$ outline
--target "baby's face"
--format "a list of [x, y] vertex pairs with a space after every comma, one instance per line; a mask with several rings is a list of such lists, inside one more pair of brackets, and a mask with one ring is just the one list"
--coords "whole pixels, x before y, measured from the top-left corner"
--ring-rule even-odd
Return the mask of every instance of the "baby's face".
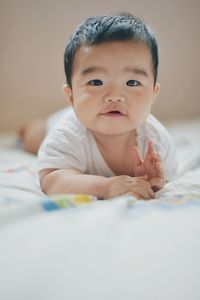
[[81, 122], [95, 134], [117, 135], [130, 132], [135, 129], [145, 121], [151, 109], [151, 107], [159, 91], [159, 84], [154, 85], [154, 80], [151, 54], [149, 49], [145, 44], [130, 41], [106, 42], [96, 46], [83, 46], [76, 52], [74, 60], [72, 75], [72, 89], [68, 88], [68, 94], [77, 116]]

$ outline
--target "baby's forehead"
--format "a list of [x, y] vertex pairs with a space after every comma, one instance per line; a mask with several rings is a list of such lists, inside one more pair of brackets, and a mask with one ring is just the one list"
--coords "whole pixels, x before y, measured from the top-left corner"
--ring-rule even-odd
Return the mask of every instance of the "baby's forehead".
[[98, 56], [98, 58], [108, 56], [110, 55], [113, 58], [115, 58], [116, 54], [120, 54], [122, 57], [127, 55], [128, 54], [136, 54], [138, 51], [142, 55], [146, 56], [151, 55], [151, 51], [149, 45], [142, 41], [136, 40], [126, 40], [124, 41], [113, 41], [103, 42], [96, 44], [83, 44], [78, 47], [75, 52], [74, 59], [74, 60], [78, 58], [79, 56], [79, 60], [85, 59], [87, 57], [93, 57]]
[[153, 67], [152, 61], [151, 52], [148, 46], [144, 43], [136, 41], [116, 41], [110, 42], [101, 43], [97, 45], [82, 45], [77, 51], [74, 58], [73, 67], [73, 75], [78, 74], [82, 76], [88, 75], [92, 73], [107, 73], [111, 74], [117, 72], [114, 74], [120, 74], [129, 72], [135, 73], [135, 70], [142, 70], [143, 73], [150, 74], [153, 70], [152, 65]]

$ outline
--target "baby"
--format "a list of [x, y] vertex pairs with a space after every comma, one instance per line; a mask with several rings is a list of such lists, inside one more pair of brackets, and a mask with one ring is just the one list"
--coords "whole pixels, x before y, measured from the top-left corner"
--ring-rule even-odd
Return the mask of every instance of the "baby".
[[149, 27], [141, 20], [129, 14], [120, 14], [91, 17], [86, 20], [79, 26], [71, 37], [65, 51], [64, 62], [67, 83], [63, 88], [71, 107], [50, 131], [41, 145], [38, 155], [40, 181], [42, 190], [48, 194], [68, 193], [77, 194], [90, 194], [102, 199], [107, 199], [126, 194], [132, 195], [139, 199], [149, 199], [154, 198], [154, 193], [175, 175], [177, 164], [174, 147], [171, 139], [166, 130], [155, 117], [150, 114], [151, 108], [160, 90], [160, 86], [157, 80], [158, 56], [158, 48], [155, 36]]

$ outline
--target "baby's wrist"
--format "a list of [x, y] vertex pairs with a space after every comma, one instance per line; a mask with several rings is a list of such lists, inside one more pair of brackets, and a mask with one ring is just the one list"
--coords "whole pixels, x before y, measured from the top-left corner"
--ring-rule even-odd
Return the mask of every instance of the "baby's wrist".
[[108, 199], [113, 197], [113, 179], [116, 177], [108, 177], [108, 178], [106, 177], [103, 184], [103, 187], [101, 187], [103, 192], [102, 199]]
[[98, 198], [103, 200], [106, 199], [110, 198], [109, 196], [110, 192], [110, 188], [111, 184], [110, 179], [112, 178], [102, 177], [101, 178], [99, 182], [98, 182], [96, 186], [98, 197]]

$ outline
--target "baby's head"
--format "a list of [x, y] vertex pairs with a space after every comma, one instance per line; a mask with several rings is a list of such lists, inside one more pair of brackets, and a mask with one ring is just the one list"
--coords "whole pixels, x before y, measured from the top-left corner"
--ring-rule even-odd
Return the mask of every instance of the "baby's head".
[[122, 13], [122, 14], [91, 17], [87, 19], [79, 26], [71, 37], [65, 51], [64, 58], [64, 64], [67, 83], [71, 88], [72, 84], [73, 66], [75, 54], [78, 49], [83, 46], [95, 46], [104, 43], [108, 42], [121, 41], [128, 41], [141, 42], [147, 45], [150, 50], [151, 54], [152, 62], [152, 68], [154, 79], [154, 85], [157, 79], [158, 59], [158, 47], [156, 39], [154, 34], [150, 28], [142, 21], [136, 17], [130, 14]]
[[67, 81], [67, 85], [64, 85], [64, 92], [69, 102], [72, 105], [78, 119], [89, 129], [95, 134], [116, 135], [120, 135], [124, 133], [129, 133], [145, 122], [151, 110], [151, 108], [161, 88], [157, 82], [158, 54], [158, 49], [156, 40], [154, 35], [148, 26], [138, 19], [129, 14], [116, 15], [92, 17], [88, 19], [80, 25], [71, 38], [65, 52], [65, 69]]

